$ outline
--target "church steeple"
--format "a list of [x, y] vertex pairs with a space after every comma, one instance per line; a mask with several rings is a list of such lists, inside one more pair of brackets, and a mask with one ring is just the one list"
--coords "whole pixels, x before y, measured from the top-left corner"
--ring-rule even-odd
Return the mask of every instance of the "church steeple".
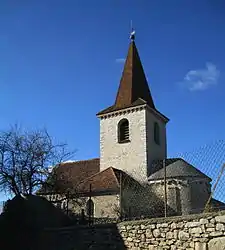
[[151, 108], [155, 109], [155, 107], [150, 91], [145, 75], [142, 65], [134, 39], [134, 34], [131, 34], [131, 40], [129, 48], [122, 75], [119, 88], [117, 94], [115, 105], [116, 108], [120, 108], [127, 107], [131, 105], [140, 98], [147, 102], [147, 103]]
[[168, 119], [156, 109], [148, 85], [137, 49], [135, 43], [135, 33], [133, 30], [129, 39], [131, 39], [125, 64], [115, 102], [112, 106], [96, 114], [100, 119], [100, 169], [101, 171], [111, 166], [124, 171], [140, 182], [147, 182], [147, 178], [152, 166], [152, 163], [156, 160], [161, 160], [166, 159], [167, 152], [166, 133], [166, 126]]
[[146, 78], [142, 65], [135, 42], [135, 32], [133, 29], [130, 36], [130, 43], [121, 79], [116, 98], [114, 105], [98, 113], [97, 115], [101, 115], [104, 114], [125, 108], [129, 108], [129, 107], [138, 105], [146, 103], [152, 109], [156, 110]]

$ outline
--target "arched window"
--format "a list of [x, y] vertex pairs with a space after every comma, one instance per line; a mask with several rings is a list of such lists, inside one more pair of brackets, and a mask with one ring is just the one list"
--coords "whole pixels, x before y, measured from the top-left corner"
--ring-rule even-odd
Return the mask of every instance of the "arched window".
[[93, 217], [94, 215], [94, 201], [93, 203], [92, 199], [89, 199], [86, 204], [86, 211], [87, 215]]
[[159, 126], [157, 122], [155, 122], [154, 125], [154, 139], [155, 143], [159, 145], [160, 143], [160, 133]]
[[119, 143], [128, 142], [129, 140], [129, 121], [126, 119], [122, 119], [118, 124], [118, 141]]

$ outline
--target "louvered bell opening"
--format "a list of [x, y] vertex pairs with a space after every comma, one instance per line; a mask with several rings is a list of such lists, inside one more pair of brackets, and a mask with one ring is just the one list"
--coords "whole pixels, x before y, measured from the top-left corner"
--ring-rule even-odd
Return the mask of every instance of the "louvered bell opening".
[[129, 141], [129, 124], [128, 120], [122, 120], [119, 125], [119, 132], [118, 130], [119, 134], [119, 142], [125, 142]]

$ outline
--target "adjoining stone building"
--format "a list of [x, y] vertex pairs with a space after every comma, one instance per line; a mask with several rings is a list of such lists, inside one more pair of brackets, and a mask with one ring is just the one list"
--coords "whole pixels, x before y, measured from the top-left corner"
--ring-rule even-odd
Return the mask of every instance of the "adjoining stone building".
[[[129, 49], [116, 98], [114, 104], [98, 113], [97, 116], [100, 121], [100, 158], [93, 159], [82, 161], [66, 162], [59, 165], [54, 170], [58, 177], [61, 192], [55, 193], [42, 189], [41, 194], [51, 199], [55, 199], [57, 195], [60, 195], [68, 189], [73, 190], [74, 198], [81, 200], [75, 204], [70, 204], [70, 208], [79, 213], [88, 206], [88, 213], [95, 217], [140, 216], [162, 216], [164, 207], [164, 194], [165, 188], [164, 184], [165, 172], [166, 176], [167, 203], [168, 213], [175, 215], [197, 213], [202, 211], [211, 193], [211, 179], [186, 161], [180, 158], [167, 159], [167, 152], [166, 125], [169, 119], [160, 112], [156, 108], [150, 91], [133, 37], [130, 42]], [[213, 199], [212, 201], [214, 205], [220, 206], [222, 203]]]

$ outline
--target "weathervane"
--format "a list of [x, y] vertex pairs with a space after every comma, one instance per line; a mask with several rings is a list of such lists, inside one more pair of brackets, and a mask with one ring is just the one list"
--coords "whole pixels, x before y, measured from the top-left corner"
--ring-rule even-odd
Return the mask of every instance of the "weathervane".
[[133, 29], [132, 20], [131, 21], [131, 30], [130, 37], [131, 41], [134, 41], [135, 39], [135, 30]]

